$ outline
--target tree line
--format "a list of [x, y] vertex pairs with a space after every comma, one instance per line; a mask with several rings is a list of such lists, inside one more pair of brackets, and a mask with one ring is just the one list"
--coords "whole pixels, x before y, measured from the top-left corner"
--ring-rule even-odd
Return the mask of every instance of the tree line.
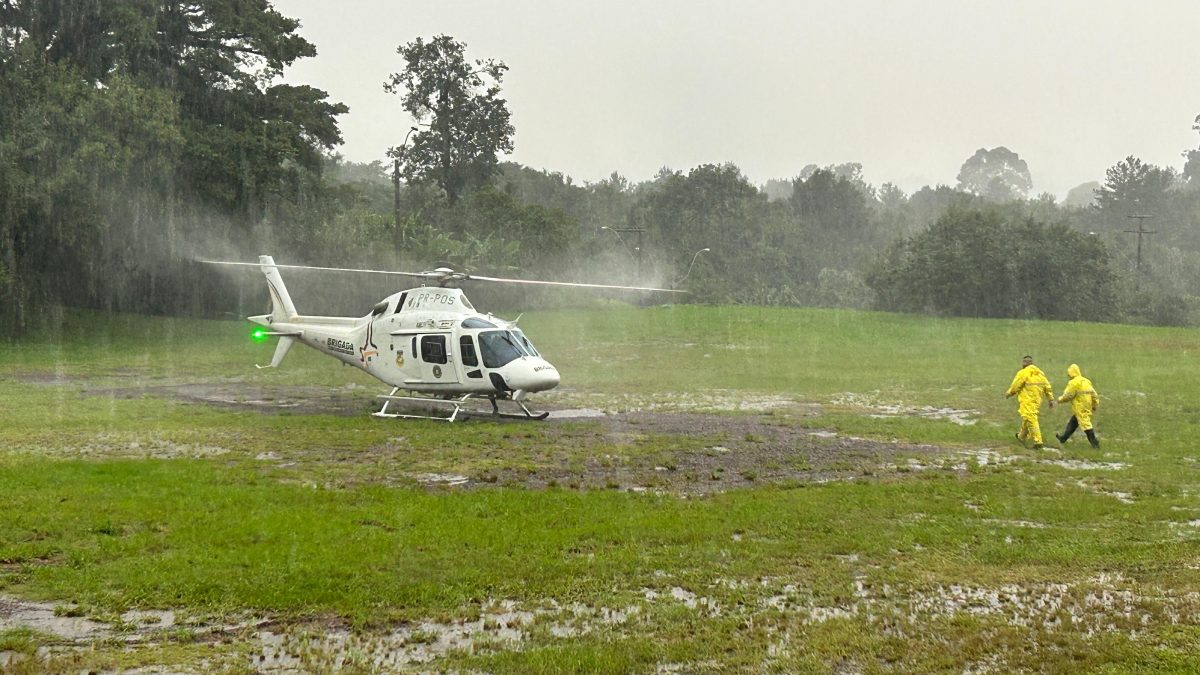
[[[466, 45], [446, 35], [414, 39], [396, 50], [402, 67], [384, 84], [416, 123], [388, 152], [391, 163], [351, 163], [338, 156], [338, 118], [349, 110], [317, 88], [280, 84], [283, 68], [317, 52], [267, 0], [130, 0], [122, 2], [0, 0], [0, 201], [0, 333], [25, 332], [42, 307], [62, 305], [124, 311], [212, 316], [228, 311], [233, 282], [195, 257], [247, 258], [247, 251], [271, 251], [290, 261], [330, 265], [418, 268], [443, 263], [487, 273], [683, 287], [695, 302], [833, 306], [956, 315], [1189, 324], [1197, 322], [1200, 236], [1200, 150], [1186, 151], [1183, 171], [1149, 165], [1132, 156], [1117, 162], [1096, 185], [1083, 186], [1060, 204], [1048, 195], [1030, 196], [1029, 167], [1008, 148], [981, 149], [963, 163], [956, 186], [929, 186], [908, 195], [893, 184], [869, 185], [858, 163], [804, 167], [793, 177], [755, 185], [733, 164], [707, 164], [684, 171], [667, 168], [639, 183], [617, 174], [581, 185], [560, 173], [499, 161], [513, 146], [514, 131], [502, 87], [507, 65], [496, 59], [469, 59]], [[1130, 215], [1152, 215], [1139, 255]]]

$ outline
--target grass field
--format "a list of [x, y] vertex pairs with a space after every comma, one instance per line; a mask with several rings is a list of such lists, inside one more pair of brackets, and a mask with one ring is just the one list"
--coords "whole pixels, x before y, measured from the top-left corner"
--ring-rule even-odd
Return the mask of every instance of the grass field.
[[[296, 348], [280, 370], [256, 371], [274, 347], [250, 342], [246, 323], [69, 314], [59, 330], [0, 347], [0, 666], [22, 673], [160, 667], [179, 671], [358, 670], [757, 672], [1194, 672], [1200, 668], [1200, 459], [1194, 435], [1200, 424], [1200, 334], [1184, 329], [1012, 321], [950, 320], [848, 311], [677, 306], [636, 308], [526, 314], [520, 325], [562, 373], [563, 386], [538, 400], [552, 409], [604, 409], [609, 415], [541, 423], [386, 421], [366, 416], [383, 385], [310, 350]], [[1096, 422], [1104, 447], [1093, 451], [1082, 438], [1039, 452], [1016, 443], [1016, 404], [1002, 395], [1025, 352], [1032, 353], [1061, 393], [1068, 363], [1079, 363], [1104, 397]], [[1047, 438], [1066, 421], [1066, 407], [1042, 413]]]

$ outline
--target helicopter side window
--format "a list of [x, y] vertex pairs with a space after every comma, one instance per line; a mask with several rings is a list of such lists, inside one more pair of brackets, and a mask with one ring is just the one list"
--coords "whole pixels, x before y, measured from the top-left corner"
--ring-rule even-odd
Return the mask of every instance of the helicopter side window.
[[474, 342], [469, 334], [460, 336], [460, 349], [461, 359], [464, 366], [478, 366], [478, 359], [476, 354]]
[[438, 364], [446, 364], [448, 359], [446, 351], [445, 336], [441, 335], [428, 335], [421, 337], [421, 355], [424, 362]]
[[499, 368], [524, 355], [512, 336], [508, 331], [494, 330], [480, 333], [479, 338], [480, 349], [484, 365], [489, 368]]
[[475, 317], [470, 317], [463, 320], [461, 326], [464, 328], [472, 329], [487, 328], [496, 328], [497, 326], [483, 319]]

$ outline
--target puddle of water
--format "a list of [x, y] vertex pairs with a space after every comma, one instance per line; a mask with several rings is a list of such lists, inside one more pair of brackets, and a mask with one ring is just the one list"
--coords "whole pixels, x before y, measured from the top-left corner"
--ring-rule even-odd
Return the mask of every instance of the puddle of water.
[[82, 617], [56, 616], [54, 604], [27, 601], [0, 596], [0, 632], [11, 629], [23, 627], [54, 635], [70, 641], [84, 640], [109, 635], [111, 630], [109, 625]]
[[938, 586], [931, 590], [915, 590], [883, 584], [876, 586], [866, 585], [860, 577], [855, 579], [854, 600], [838, 606], [818, 604], [808, 595], [798, 597], [795, 585], [788, 584], [760, 601], [760, 606], [789, 611], [807, 612], [806, 622], [812, 623], [859, 615], [874, 617], [891, 616], [920, 626], [932, 619], [948, 617], [961, 613], [1001, 617], [1013, 626], [1056, 626], [1066, 623], [1089, 635], [1113, 630], [1136, 633], [1135, 625], [1148, 625], [1155, 621], [1189, 625], [1200, 619], [1200, 592], [1177, 593], [1156, 586], [1138, 592], [1124, 587], [1128, 582], [1119, 574], [1101, 574], [1096, 577], [1075, 583], [1009, 584], [991, 588], [955, 584]]
[[1134, 504], [1135, 501], [1130, 493], [1112, 490], [1107, 490], [1097, 486], [1089, 484], [1087, 481], [1081, 479], [1076, 481], [1076, 485], [1081, 488], [1097, 494], [1112, 497], [1125, 504]]
[[423, 473], [410, 475], [423, 485], [446, 485], [452, 487], [462, 486], [469, 482], [469, 477], [462, 475], [453, 474]]
[[607, 416], [605, 412], [599, 409], [587, 408], [581, 409], [558, 410], [550, 412], [549, 419], [565, 419], [596, 418]]
[[1022, 520], [1000, 519], [985, 519], [981, 522], [998, 525], [1022, 528], [1040, 529], [1044, 529], [1049, 526], [1039, 522]]
[[715, 389], [696, 392], [662, 392], [649, 396], [633, 394], [596, 394], [576, 392], [559, 392], [549, 397], [557, 404], [568, 405], [573, 404], [585, 409], [595, 409], [606, 414], [625, 412], [658, 411], [666, 412], [707, 411], [763, 411], [797, 406], [797, 402], [790, 397], [781, 395], [755, 394], [735, 390]]
[[808, 617], [803, 621], [808, 624], [821, 623], [837, 618], [850, 618], [858, 614], [858, 605], [853, 605], [849, 608], [837, 607], [822, 607], [820, 606], [808, 608]]
[[683, 603], [686, 607], [694, 609], [697, 605], [696, 594], [679, 587], [674, 587], [670, 589], [670, 594], [672, 598]]
[[1127, 468], [1128, 464], [1117, 462], [1111, 462], [1105, 463], [1082, 460], [1042, 460], [1041, 463], [1053, 465], [1068, 469], [1077, 470], [1101, 470], [1112, 471], [1121, 470]]
[[130, 610], [121, 615], [122, 621], [135, 626], [156, 629], [166, 629], [175, 626], [177, 620], [175, 611], [165, 610]]
[[[932, 468], [937, 469], [944, 469], [948, 468], [957, 471], [966, 471], [971, 463], [980, 467], [1005, 465], [1018, 460], [1018, 456], [1003, 454], [995, 450], [985, 448], [960, 451], [951, 456], [935, 458], [926, 462], [922, 462], [913, 458], [909, 458], [904, 468], [913, 471], [919, 471]], [[901, 467], [893, 464], [887, 464], [883, 467], [895, 470]]]
[[615, 626], [625, 624], [643, 610], [635, 604], [624, 608], [590, 607], [577, 602], [563, 607], [551, 600], [546, 606], [529, 610], [523, 609], [514, 601], [488, 602], [477, 619], [445, 622], [423, 621], [381, 634], [356, 634], [343, 629], [313, 631], [301, 628], [290, 632], [258, 631], [255, 636], [257, 645], [251, 657], [251, 667], [259, 671], [331, 671], [347, 669], [391, 672], [420, 666], [453, 651], [474, 652], [482, 643], [489, 648], [519, 649], [534, 624], [544, 620], [551, 636], [568, 639], [589, 633], [599, 626]]
[[1004, 454], [992, 449], [984, 448], [985, 449], [966, 450], [958, 453], [960, 456], [969, 460], [974, 460], [977, 465], [981, 467], [992, 465], [998, 465], [1010, 463], [1017, 459], [1017, 456]]
[[846, 405], [864, 408], [877, 411], [868, 415], [872, 418], [917, 417], [948, 421], [959, 426], [968, 426], [976, 424], [981, 413], [976, 410], [928, 406], [911, 406], [900, 403], [880, 403], [873, 396], [848, 392], [835, 397], [830, 403], [837, 405]]

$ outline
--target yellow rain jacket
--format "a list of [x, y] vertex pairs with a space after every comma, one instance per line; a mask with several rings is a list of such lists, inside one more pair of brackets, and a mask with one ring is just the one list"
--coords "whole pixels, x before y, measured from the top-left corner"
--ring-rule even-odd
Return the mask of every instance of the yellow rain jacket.
[[1099, 397], [1090, 380], [1083, 376], [1078, 365], [1072, 363], [1067, 370], [1070, 379], [1062, 395], [1058, 400], [1062, 403], [1071, 402], [1072, 411], [1078, 422], [1080, 428], [1086, 431], [1093, 428], [1091, 418], [1099, 403]]
[[1017, 372], [1007, 392], [1007, 396], [1018, 395], [1019, 407], [1019, 413], [1022, 418], [1036, 420], [1044, 396], [1052, 401], [1054, 397], [1051, 386], [1045, 374], [1036, 365], [1032, 364], [1023, 368]]

